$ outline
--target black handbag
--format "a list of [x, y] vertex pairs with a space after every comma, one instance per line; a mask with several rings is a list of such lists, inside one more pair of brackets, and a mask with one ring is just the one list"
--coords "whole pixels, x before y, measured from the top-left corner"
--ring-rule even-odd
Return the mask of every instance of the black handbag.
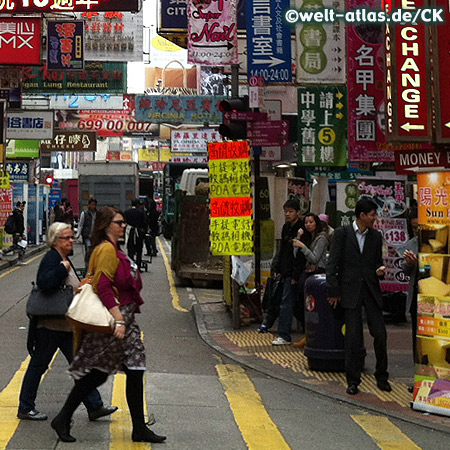
[[56, 290], [49, 292], [43, 291], [33, 283], [33, 287], [27, 302], [26, 309], [26, 313], [29, 318], [44, 318], [65, 319], [65, 315], [73, 299], [73, 290], [72, 286], [62, 286]]

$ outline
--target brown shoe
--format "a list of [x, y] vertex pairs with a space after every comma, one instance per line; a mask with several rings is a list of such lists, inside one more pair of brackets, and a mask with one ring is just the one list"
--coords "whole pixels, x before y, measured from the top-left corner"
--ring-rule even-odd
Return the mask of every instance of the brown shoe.
[[293, 343], [293, 347], [298, 348], [304, 348], [306, 344], [306, 337], [302, 337], [299, 341]]

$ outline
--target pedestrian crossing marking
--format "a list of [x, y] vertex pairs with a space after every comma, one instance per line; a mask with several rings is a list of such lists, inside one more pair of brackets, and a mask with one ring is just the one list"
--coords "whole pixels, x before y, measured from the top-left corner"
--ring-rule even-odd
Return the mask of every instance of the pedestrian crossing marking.
[[4, 450], [13, 436], [20, 422], [17, 418], [18, 398], [23, 378], [27, 368], [30, 357], [28, 356], [22, 363], [20, 367], [10, 382], [0, 394], [0, 450]]
[[180, 299], [178, 293], [176, 289], [175, 282], [167, 255], [159, 238], [157, 240], [160, 250], [161, 254], [163, 258], [167, 274], [170, 289], [170, 293], [172, 297], [172, 305], [177, 311], [184, 312], [191, 312], [180, 305]]
[[262, 400], [253, 383], [241, 367], [234, 365], [222, 365], [215, 365], [220, 381], [223, 386], [236, 422], [241, 432], [243, 438], [250, 450], [289, 450], [290, 448], [277, 427], [267, 412], [262, 402]]
[[421, 448], [410, 439], [387, 418], [386, 417], [365, 415], [351, 415], [352, 419], [372, 438], [381, 450], [421, 450]]

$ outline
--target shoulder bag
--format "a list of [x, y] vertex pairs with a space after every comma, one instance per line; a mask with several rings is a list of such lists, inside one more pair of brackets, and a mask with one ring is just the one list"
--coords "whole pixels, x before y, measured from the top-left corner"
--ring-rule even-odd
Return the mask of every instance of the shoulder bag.
[[89, 280], [84, 280], [81, 287], [77, 290], [72, 302], [66, 313], [66, 319], [78, 328], [88, 331], [107, 334], [113, 333], [114, 329], [114, 318], [109, 311], [104, 305], [97, 294], [95, 293]]
[[26, 309], [26, 313], [29, 318], [47, 318], [64, 319], [69, 306], [71, 304], [73, 297], [73, 290], [72, 286], [66, 285], [67, 286], [62, 286], [56, 290], [48, 292], [47, 291], [43, 291], [33, 283], [33, 287], [27, 302]]

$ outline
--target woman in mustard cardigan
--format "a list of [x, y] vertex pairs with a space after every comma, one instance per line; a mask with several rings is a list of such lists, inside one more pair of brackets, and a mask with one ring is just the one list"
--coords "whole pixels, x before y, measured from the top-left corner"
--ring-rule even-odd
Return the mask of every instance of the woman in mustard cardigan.
[[97, 212], [92, 238], [92, 253], [89, 264], [89, 274], [91, 275], [93, 288], [115, 319], [115, 325], [113, 335], [90, 332], [83, 332], [79, 338], [78, 349], [69, 370], [75, 381], [75, 385], [60, 412], [50, 424], [63, 442], [75, 442], [75, 438], [70, 435], [70, 423], [74, 412], [86, 394], [105, 382], [110, 374], [124, 371], [126, 375], [126, 396], [133, 425], [132, 438], [133, 442], [146, 442], [159, 443], [164, 441], [167, 437], [157, 435], [146, 426], [143, 401], [143, 378], [145, 369], [145, 350], [140, 336], [141, 332], [135, 320], [135, 313], [139, 313], [143, 300], [140, 294], [142, 283], [138, 267], [118, 248], [118, 240], [124, 236], [126, 225], [123, 213], [114, 207], [104, 206]]

